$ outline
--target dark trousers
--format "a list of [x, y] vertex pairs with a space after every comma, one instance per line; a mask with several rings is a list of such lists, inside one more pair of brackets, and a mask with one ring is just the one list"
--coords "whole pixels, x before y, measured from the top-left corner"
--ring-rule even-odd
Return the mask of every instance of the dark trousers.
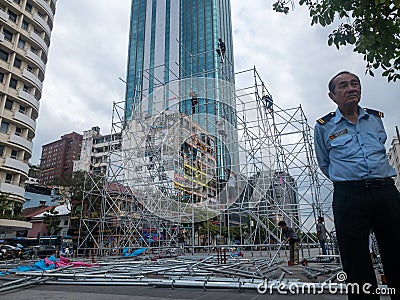
[[327, 241], [323, 240], [319, 240], [320, 245], [321, 247], [322, 255], [327, 255], [327, 252], [325, 242]]
[[[368, 283], [372, 285], [368, 290], [374, 292], [377, 285], [376, 279], [369, 251], [369, 235], [371, 227], [375, 234], [379, 248], [386, 278], [389, 287], [396, 289], [396, 295], [390, 299], [400, 299], [400, 262], [399, 258], [400, 232], [400, 193], [393, 184], [386, 185], [379, 187], [367, 187], [363, 184], [358, 182], [352, 183], [334, 183], [333, 209], [337, 238], [344, 272], [347, 274], [347, 283], [358, 283], [361, 289], [363, 284]], [[348, 299], [379, 299], [379, 295], [348, 295]]]

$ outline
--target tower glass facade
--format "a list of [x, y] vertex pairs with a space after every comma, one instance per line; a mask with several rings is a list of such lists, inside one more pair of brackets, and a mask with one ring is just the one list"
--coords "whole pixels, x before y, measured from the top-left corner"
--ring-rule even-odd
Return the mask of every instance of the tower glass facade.
[[126, 177], [131, 187], [149, 210], [164, 218], [172, 220], [181, 219], [196, 221], [207, 219], [218, 213], [217, 204], [225, 205], [234, 201], [233, 197], [227, 197], [226, 184], [231, 173], [239, 173], [239, 161], [235, 101], [232, 32], [229, 0], [132, 0], [124, 118], [126, 130], [123, 134], [123, 150], [129, 158], [126, 168]]
[[[142, 99], [150, 95], [159, 87], [171, 81], [188, 78], [199, 77], [213, 78], [218, 80], [207, 80], [207, 87], [200, 87], [207, 93], [206, 97], [199, 97], [200, 104], [207, 103], [205, 112], [217, 114], [222, 114], [222, 108], [212, 104], [203, 98], [214, 99], [234, 106], [234, 99], [230, 96], [222, 100], [218, 79], [234, 83], [232, 32], [229, 0], [133, 0], [131, 10], [130, 34], [127, 71], [126, 103], [125, 108], [125, 120], [131, 119], [131, 114], [138, 106]], [[226, 50], [223, 63], [217, 52], [219, 37], [225, 44]], [[191, 108], [190, 98], [181, 103], [181, 111], [189, 112]], [[196, 88], [195, 83], [190, 86], [181, 86], [180, 89], [187, 90], [187, 95]], [[147, 110], [151, 114], [153, 109], [150, 97]], [[168, 109], [168, 101], [171, 97], [167, 93], [164, 107]]]

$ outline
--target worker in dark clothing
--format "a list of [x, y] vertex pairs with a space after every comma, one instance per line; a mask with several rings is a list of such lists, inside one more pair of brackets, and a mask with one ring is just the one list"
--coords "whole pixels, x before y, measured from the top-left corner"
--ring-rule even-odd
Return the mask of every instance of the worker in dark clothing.
[[273, 100], [271, 96], [269, 95], [265, 95], [262, 97], [263, 103], [270, 113], [271, 112], [273, 111]]
[[300, 240], [296, 233], [293, 230], [293, 229], [288, 226], [287, 225], [285, 221], [279, 221], [278, 226], [282, 228], [282, 232], [283, 236], [287, 239], [284, 242], [284, 244], [289, 243], [289, 247], [290, 257], [289, 264], [299, 264], [299, 244]]
[[216, 51], [221, 58], [222, 63], [224, 61], [225, 51], [226, 53], [226, 48], [225, 43], [221, 40], [223, 39], [219, 38], [218, 43], [218, 49], [216, 49]]
[[196, 93], [194, 92], [190, 92], [191, 100], [192, 114], [195, 114], [196, 110], [196, 107], [198, 103], [198, 98]]

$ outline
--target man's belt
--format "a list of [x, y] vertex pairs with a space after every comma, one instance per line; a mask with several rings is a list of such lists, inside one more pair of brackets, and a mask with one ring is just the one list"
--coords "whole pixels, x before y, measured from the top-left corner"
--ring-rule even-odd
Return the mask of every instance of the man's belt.
[[367, 188], [378, 188], [380, 187], [394, 184], [394, 182], [393, 178], [388, 177], [386, 178], [365, 179], [365, 180], [350, 181], [334, 182], [334, 185], [342, 185], [340, 184], [347, 185], [352, 185], [363, 186]]

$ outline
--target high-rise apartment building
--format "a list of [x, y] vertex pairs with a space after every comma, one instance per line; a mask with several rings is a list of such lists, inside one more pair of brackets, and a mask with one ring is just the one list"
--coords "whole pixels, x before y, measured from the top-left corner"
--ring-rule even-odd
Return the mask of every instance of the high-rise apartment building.
[[56, 0], [1, 0], [0, 5], [0, 193], [20, 203], [24, 202], [24, 184], [29, 172], [28, 162], [32, 154], [32, 141], [35, 135], [36, 121], [38, 117], [39, 104], [42, 94], [42, 87], [48, 55], [56, 5]]
[[79, 160], [82, 143], [82, 135], [74, 132], [63, 135], [61, 139], [42, 146], [42, 151], [40, 165], [40, 172], [39, 183], [45, 185], [57, 183], [60, 179], [68, 177], [72, 175], [73, 169], [74, 161]]
[[109, 154], [111, 149], [114, 150], [121, 148], [121, 133], [110, 134], [104, 135], [100, 134], [100, 128], [97, 126], [83, 132], [83, 137], [81, 151], [80, 155], [80, 159], [74, 162], [74, 167], [73, 171], [82, 171], [105, 174], [107, 169]]

